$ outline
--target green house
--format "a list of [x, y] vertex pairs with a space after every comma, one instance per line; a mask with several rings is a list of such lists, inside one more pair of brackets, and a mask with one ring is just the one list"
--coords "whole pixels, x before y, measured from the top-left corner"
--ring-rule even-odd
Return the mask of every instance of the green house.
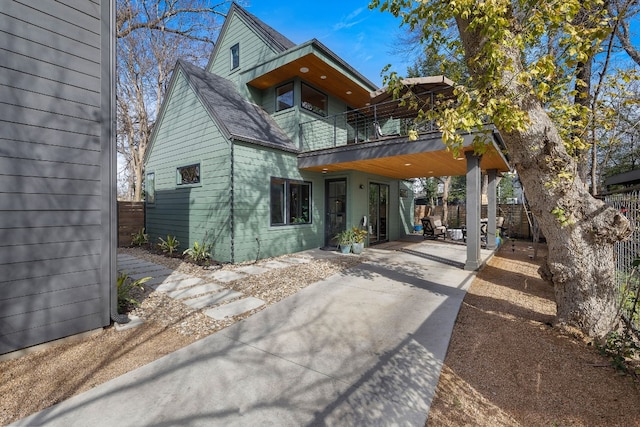
[[[457, 162], [445, 150], [439, 134], [427, 123], [416, 122], [415, 112], [403, 107], [316, 39], [297, 45], [234, 3], [230, 9], [206, 69], [181, 61], [177, 64], [157, 122], [145, 162], [146, 228], [153, 242], [160, 236], [175, 235], [184, 249], [196, 241], [211, 244], [213, 258], [219, 261], [236, 263], [321, 247], [335, 247], [335, 235], [346, 228], [356, 226], [368, 230], [367, 245], [393, 240], [410, 233], [413, 227], [413, 197], [409, 177], [467, 174], [465, 162]], [[441, 76], [410, 80], [425, 101], [433, 100], [434, 95], [451, 93], [453, 83]], [[484, 169], [509, 170], [502, 155], [483, 155]], [[418, 138], [409, 138], [409, 130], [417, 131]]]

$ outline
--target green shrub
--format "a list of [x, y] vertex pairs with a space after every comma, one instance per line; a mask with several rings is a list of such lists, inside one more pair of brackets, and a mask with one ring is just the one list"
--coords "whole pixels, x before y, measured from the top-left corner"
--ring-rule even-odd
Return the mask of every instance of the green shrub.
[[137, 289], [143, 291], [144, 289], [143, 284], [152, 278], [150, 277], [146, 277], [133, 281], [128, 274], [123, 272], [118, 275], [117, 282], [118, 311], [121, 315], [131, 307], [136, 307], [140, 302], [133, 296], [133, 291]]
[[202, 264], [207, 262], [211, 259], [210, 247], [204, 243], [200, 244], [195, 240], [193, 247], [186, 249], [183, 253], [183, 255], [189, 256], [194, 262], [198, 264]]
[[162, 251], [170, 256], [176, 251], [180, 244], [175, 236], [167, 235], [166, 241], [159, 236], [160, 243], [158, 245]]
[[596, 346], [602, 355], [607, 356], [610, 360], [612, 366], [619, 371], [633, 371], [632, 362], [637, 361], [640, 356], [640, 345], [627, 326], [621, 331], [615, 331], [608, 334], [604, 343], [596, 344]]
[[145, 228], [141, 228], [138, 232], [132, 234], [132, 244], [136, 246], [142, 246], [148, 244], [148, 234], [145, 233]]

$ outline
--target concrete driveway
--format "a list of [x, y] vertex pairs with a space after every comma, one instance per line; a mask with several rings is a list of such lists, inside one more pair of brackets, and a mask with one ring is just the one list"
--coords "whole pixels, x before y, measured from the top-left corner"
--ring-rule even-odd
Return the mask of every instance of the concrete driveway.
[[[85, 426], [238, 426], [261, 425], [288, 426], [325, 425], [381, 425], [423, 426], [426, 421], [459, 307], [474, 274], [462, 269], [466, 254], [464, 246], [437, 242], [395, 243], [366, 250], [368, 261], [355, 268], [316, 283], [234, 325], [147, 365], [20, 421], [16, 425]], [[492, 253], [483, 250], [485, 260]]]

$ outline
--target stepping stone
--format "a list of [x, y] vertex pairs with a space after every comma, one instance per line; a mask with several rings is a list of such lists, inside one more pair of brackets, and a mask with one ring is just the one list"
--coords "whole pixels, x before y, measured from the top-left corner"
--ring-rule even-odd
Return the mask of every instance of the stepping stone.
[[163, 265], [150, 263], [146, 263], [135, 264], [137, 265], [126, 266], [123, 270], [130, 274], [132, 273], [147, 272], [155, 271], [165, 269], [167, 268]]
[[248, 297], [205, 311], [204, 314], [216, 320], [222, 320], [228, 317], [236, 316], [257, 308], [263, 306], [266, 302], [254, 297]]
[[127, 254], [118, 254], [117, 256], [117, 260], [118, 262], [122, 262], [134, 260], [137, 260], [137, 258]]
[[175, 271], [167, 275], [154, 275], [155, 278], [145, 283], [150, 286], [156, 287], [161, 284], [166, 283], [179, 281], [189, 279], [193, 277], [182, 273]]
[[199, 295], [219, 291], [224, 288], [220, 285], [213, 283], [206, 283], [199, 285], [185, 289], [178, 290], [168, 293], [169, 297], [177, 299], [184, 299], [193, 297]]
[[273, 269], [279, 269], [291, 266], [290, 264], [279, 261], [272, 260], [258, 265], [264, 267], [265, 267]]
[[232, 271], [225, 270], [221, 270], [207, 276], [224, 283], [229, 282], [243, 278], [246, 275]]
[[291, 257], [287, 258], [283, 258], [282, 260], [285, 262], [293, 264], [306, 264], [310, 262], [310, 259], [308, 258], [302, 258]]
[[168, 269], [164, 267], [163, 268], [163, 269], [158, 270], [144, 271], [140, 272], [128, 273], [130, 277], [136, 280], [145, 277], [166, 276], [171, 274], [175, 270]]
[[193, 308], [198, 309], [213, 305], [243, 296], [241, 292], [226, 289], [214, 294], [208, 294], [195, 298], [182, 301], [187, 305]]
[[191, 287], [202, 283], [205, 280], [197, 277], [189, 277], [189, 278], [177, 281], [167, 282], [168, 283], [163, 283], [155, 287], [155, 290], [161, 292], [170, 292], [185, 288]]
[[252, 265], [248, 266], [245, 266], [237, 268], [237, 271], [251, 275], [255, 275], [264, 273], [268, 271], [272, 271], [270, 269]]

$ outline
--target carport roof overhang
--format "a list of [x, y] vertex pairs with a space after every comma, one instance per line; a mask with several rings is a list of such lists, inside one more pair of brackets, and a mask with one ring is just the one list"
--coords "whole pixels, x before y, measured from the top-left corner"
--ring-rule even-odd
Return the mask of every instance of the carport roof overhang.
[[[299, 169], [309, 171], [331, 173], [353, 170], [398, 179], [406, 179], [418, 177], [447, 176], [460, 176], [468, 173], [464, 154], [456, 158], [446, 148], [438, 131], [422, 135], [415, 141], [409, 141], [406, 136], [365, 143], [348, 145], [302, 153], [297, 156]], [[507, 160], [501, 149], [502, 145], [499, 134], [494, 130], [480, 162], [480, 168], [484, 171], [494, 169], [500, 172], [508, 172], [510, 168]], [[474, 150], [473, 145], [475, 133], [470, 133], [463, 136], [464, 140], [463, 148], [465, 152]]]

